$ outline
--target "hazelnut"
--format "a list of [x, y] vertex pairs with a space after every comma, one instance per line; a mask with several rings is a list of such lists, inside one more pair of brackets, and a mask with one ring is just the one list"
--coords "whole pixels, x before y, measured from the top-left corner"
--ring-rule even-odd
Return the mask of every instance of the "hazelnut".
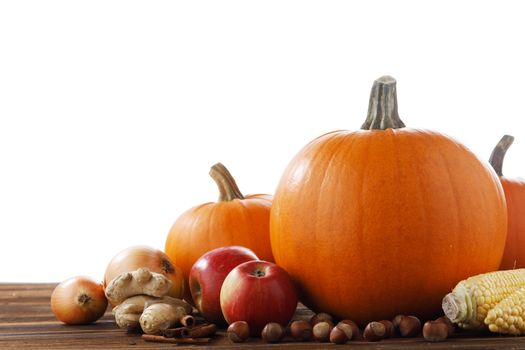
[[250, 332], [249, 326], [247, 322], [243, 321], [237, 321], [229, 325], [227, 332], [227, 333], [229, 340], [235, 343], [238, 343], [246, 341], [249, 338]]
[[332, 316], [326, 313], [321, 312], [314, 315], [310, 320], [311, 325], [314, 326], [318, 323], [321, 322], [328, 322], [332, 324], [333, 327], [334, 321], [334, 320]]
[[261, 333], [261, 337], [267, 342], [270, 343], [274, 343], [278, 342], [284, 337], [285, 333], [284, 328], [279, 324], [275, 322], [269, 322], [263, 329]]
[[405, 316], [401, 318], [399, 325], [399, 330], [402, 337], [413, 337], [418, 336], [421, 331], [421, 323], [419, 319], [417, 317], [413, 316]]
[[333, 327], [331, 323], [324, 321], [320, 322], [319, 322], [313, 326], [313, 330], [312, 330], [314, 338], [318, 341], [321, 342], [328, 342], [329, 340], [330, 333]]
[[394, 327], [395, 331], [399, 333], [399, 326], [401, 319], [406, 315], [398, 314], [392, 319], [392, 323]]
[[423, 335], [424, 339], [430, 342], [440, 342], [446, 340], [448, 336], [448, 328], [446, 323], [442, 321], [436, 321], [428, 321], [424, 324], [423, 329]]
[[384, 325], [382, 323], [378, 322], [372, 322], [368, 323], [364, 330], [363, 335], [365, 340], [372, 341], [378, 341], [384, 338], [385, 338], [386, 333], [386, 329]]
[[312, 336], [312, 325], [308, 322], [304, 320], [299, 320], [291, 323], [290, 327], [290, 331], [293, 338], [298, 341], [307, 341], [311, 340]]
[[388, 320], [382, 320], [378, 322], [382, 323], [385, 327], [386, 331], [385, 336], [385, 338], [390, 338], [394, 336], [395, 335], [395, 331], [394, 326], [392, 322]]
[[451, 320], [447, 317], [446, 316], [442, 316], [435, 320], [437, 321], [445, 323], [447, 325], [448, 333], [449, 338], [455, 331], [455, 327]]
[[354, 321], [350, 320], [343, 320], [339, 322], [341, 323], [345, 323], [351, 326], [352, 330], [352, 336], [351, 340], [363, 340], [363, 336], [361, 331], [358, 326]]
[[352, 339], [352, 327], [350, 324], [346, 323], [340, 322], [331, 330], [329, 337], [330, 342], [336, 344], [343, 344]]

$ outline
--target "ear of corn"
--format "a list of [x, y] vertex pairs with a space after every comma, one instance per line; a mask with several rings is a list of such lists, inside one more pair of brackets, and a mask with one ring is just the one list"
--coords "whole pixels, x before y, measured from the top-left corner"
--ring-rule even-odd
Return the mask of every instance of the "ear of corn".
[[488, 312], [487, 316], [484, 322], [488, 327], [491, 332], [516, 335], [525, 334], [525, 324], [524, 320], [525, 316], [525, 288], [521, 288], [503, 300]]
[[483, 274], [471, 277], [458, 283], [451, 293], [447, 294], [443, 300], [442, 306], [445, 314], [452, 322], [457, 323], [460, 327], [468, 329], [486, 329], [485, 319], [491, 309], [495, 308], [496, 305], [522, 287], [525, 287], [525, 269], [515, 269], [517, 270], [500, 271]]

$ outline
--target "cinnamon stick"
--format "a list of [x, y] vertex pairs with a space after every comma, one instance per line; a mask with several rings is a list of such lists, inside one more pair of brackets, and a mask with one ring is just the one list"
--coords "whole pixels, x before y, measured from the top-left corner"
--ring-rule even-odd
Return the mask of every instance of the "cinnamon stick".
[[215, 334], [217, 330], [216, 324], [203, 324], [193, 327], [182, 327], [164, 330], [163, 333], [164, 337], [173, 338], [194, 338], [209, 337]]
[[162, 336], [157, 335], [153, 335], [143, 334], [142, 337], [143, 340], [149, 342], [171, 343], [178, 344], [202, 344], [210, 342], [211, 338], [170, 338]]
[[193, 316], [191, 315], [184, 315], [180, 320], [180, 322], [183, 326], [187, 327], [191, 327], [195, 325], [195, 320]]
[[188, 328], [186, 327], [181, 327], [177, 328], [174, 328], [166, 329], [162, 331], [164, 337], [173, 338], [187, 338], [189, 335]]
[[212, 323], [213, 324], [208, 324], [191, 328], [188, 329], [188, 338], [206, 338], [215, 335], [217, 329], [216, 325]]

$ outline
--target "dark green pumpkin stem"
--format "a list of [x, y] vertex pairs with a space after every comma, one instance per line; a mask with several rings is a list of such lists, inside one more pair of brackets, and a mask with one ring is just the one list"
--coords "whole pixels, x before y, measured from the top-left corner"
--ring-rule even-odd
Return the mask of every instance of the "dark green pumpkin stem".
[[510, 135], [504, 135], [495, 147], [491, 154], [490, 159], [489, 157], [489, 162], [492, 166], [496, 172], [498, 176], [503, 176], [502, 172], [503, 162], [507, 151], [514, 141], [514, 137]]
[[371, 91], [367, 119], [361, 127], [361, 129], [368, 130], [378, 129], [379, 130], [385, 130], [389, 128], [395, 129], [405, 127], [405, 125], [399, 117], [398, 113], [396, 80], [389, 76], [383, 76], [376, 80], [375, 80]]
[[218, 163], [212, 166], [209, 173], [218, 186], [220, 192], [219, 201], [230, 201], [236, 199], [244, 199], [244, 197], [240, 191], [234, 179], [230, 173], [224, 165], [220, 163]]

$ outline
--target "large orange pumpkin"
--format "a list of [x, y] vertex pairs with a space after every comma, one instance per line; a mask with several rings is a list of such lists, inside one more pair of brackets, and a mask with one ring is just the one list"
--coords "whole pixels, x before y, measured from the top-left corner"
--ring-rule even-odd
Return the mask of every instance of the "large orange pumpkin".
[[363, 323], [372, 320], [389, 319], [399, 313], [416, 315], [426, 319], [439, 314], [443, 296], [458, 282], [466, 277], [497, 269], [500, 263], [506, 238], [506, 209], [503, 191], [496, 175], [489, 165], [483, 163], [464, 146], [451, 138], [436, 132], [405, 128], [397, 113], [396, 82], [389, 76], [376, 80], [372, 89], [367, 120], [359, 131], [335, 131], [313, 140], [296, 155], [283, 174], [274, 197], [270, 222], [272, 248], [276, 262], [288, 271], [302, 293], [302, 301], [316, 311], [326, 312]]
[[489, 161], [500, 178], [504, 191], [506, 200], [508, 217], [507, 239], [501, 264], [499, 269], [504, 270], [518, 268], [525, 268], [525, 180], [518, 178], [510, 178], [503, 176], [502, 170], [504, 157], [508, 149], [514, 140], [512, 136], [508, 135], [504, 135], [494, 149], [490, 157]]
[[[192, 208], [182, 214], [174, 223], [168, 235], [165, 246], [165, 251], [175, 265], [180, 266], [187, 280], [192, 266], [197, 259], [210, 250], [221, 247], [234, 245], [248, 247], [262, 260], [273, 261], [273, 257], [270, 244], [269, 233], [269, 218], [272, 201], [269, 195], [259, 194], [243, 196], [238, 188], [234, 179], [224, 165], [218, 163], [211, 168], [210, 175], [218, 185], [220, 194], [219, 201], [214, 203], [206, 203]], [[187, 292], [186, 299], [191, 298]], [[186, 291], [190, 290], [187, 285]]]

